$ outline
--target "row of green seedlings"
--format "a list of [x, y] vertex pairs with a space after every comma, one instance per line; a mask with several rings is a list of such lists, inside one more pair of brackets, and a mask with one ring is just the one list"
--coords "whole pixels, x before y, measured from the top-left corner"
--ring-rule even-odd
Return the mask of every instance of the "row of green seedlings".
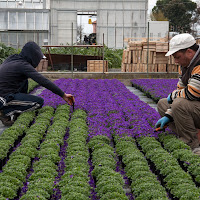
[[187, 171], [191, 174], [195, 181], [198, 186], [200, 185], [200, 157], [192, 152], [191, 148], [186, 144], [182, 141], [178, 139], [175, 135], [168, 134], [166, 133], [161, 133], [163, 134], [159, 134], [159, 140], [163, 145], [166, 150], [170, 152], [172, 156], [176, 158], [186, 171]]
[[[35, 111], [31, 111], [29, 112], [25, 112], [20, 115], [12, 126], [6, 129], [0, 136], [0, 147], [1, 145], [0, 154], [0, 170], [1, 170], [6, 161], [9, 157], [9, 155], [12, 151], [13, 147], [17, 144], [17, 142], [21, 140], [22, 136], [23, 138], [24, 136], [25, 131], [29, 128], [30, 124], [33, 120], [35, 116]], [[28, 92], [31, 92], [34, 88], [38, 86], [38, 83], [30, 79], [28, 85]]]
[[128, 196], [127, 198], [124, 188], [125, 184], [125, 182], [121, 174], [115, 171], [116, 169], [117, 160], [116, 159], [116, 155], [112, 146], [110, 145], [111, 141], [108, 137], [102, 135], [98, 135], [91, 138], [88, 144], [88, 145], [91, 150], [92, 154], [92, 163], [94, 167], [92, 174], [95, 180], [96, 184], [96, 189], [97, 195], [101, 200], [116, 199], [124, 200], [128, 200]]
[[29, 111], [31, 112], [26, 112], [21, 114], [17, 119], [13, 125], [5, 130], [4, 131], [0, 136], [0, 147], [1, 145], [0, 152], [0, 168], [1, 170], [6, 161], [9, 157], [9, 155], [12, 151], [13, 149], [22, 138], [29, 127], [30, 124], [33, 120], [35, 116], [35, 112], [33, 111]]
[[91, 192], [91, 188], [89, 184], [89, 177], [88, 175], [90, 167], [88, 163], [89, 155], [88, 146], [87, 148], [86, 142], [88, 135], [88, 127], [86, 121], [87, 115], [85, 111], [78, 109], [72, 113], [71, 118], [69, 125], [69, 136], [67, 140], [67, 144], [68, 144], [66, 152], [67, 152], [67, 156], [65, 159], [65, 164], [64, 175], [62, 176], [58, 186], [61, 192], [61, 200], [85, 200], [89, 199]]
[[154, 164], [155, 168], [155, 170], [160, 176], [163, 181], [163, 183], [167, 189], [173, 196], [173, 198], [183, 200], [195, 200], [199, 199], [200, 195], [200, 193], [199, 188], [197, 188], [190, 174], [184, 171], [180, 165], [179, 164], [176, 158], [175, 158], [161, 146], [161, 144], [156, 138], [152, 137], [139, 137], [141, 138], [137, 138], [137, 140], [143, 151], [148, 159]]
[[53, 193], [55, 187], [54, 183], [55, 179], [58, 174], [58, 163], [60, 160], [59, 154], [60, 150], [60, 146], [63, 144], [63, 140], [69, 121], [70, 107], [67, 105], [60, 105], [56, 110], [52, 122], [53, 124], [48, 128], [47, 133], [44, 140], [41, 144], [37, 154], [39, 160], [33, 163], [33, 172], [28, 179], [28, 187], [26, 193], [21, 196], [20, 200], [30, 200], [35, 199], [46, 200], [50, 198]]
[[29, 79], [28, 82], [28, 93], [29, 93], [35, 89], [39, 84], [31, 79]]
[[135, 200], [150, 200], [148, 199], [155, 200], [167, 200], [169, 199], [167, 195], [167, 193], [165, 189], [158, 180], [156, 175], [151, 171], [147, 161], [145, 158], [143, 153], [138, 149], [134, 139], [131, 137], [124, 137], [114, 136], [114, 140], [116, 144], [116, 151], [118, 155], [122, 158], [122, 161], [125, 167], [124, 167], [127, 177], [130, 179], [132, 191], [135, 196]]
[[0, 200], [13, 199], [19, 195], [20, 188], [22, 187], [27, 175], [33, 160], [36, 157], [37, 153], [37, 148], [41, 141], [46, 131], [48, 126], [50, 125], [51, 117], [53, 116], [53, 112], [52, 108], [48, 107], [43, 107], [43, 108], [39, 110], [38, 115], [35, 120], [35, 123], [28, 129], [27, 129], [25, 137], [21, 140], [21, 145], [14, 151], [10, 154], [10, 158], [7, 163], [3, 167], [3, 171], [0, 175]]

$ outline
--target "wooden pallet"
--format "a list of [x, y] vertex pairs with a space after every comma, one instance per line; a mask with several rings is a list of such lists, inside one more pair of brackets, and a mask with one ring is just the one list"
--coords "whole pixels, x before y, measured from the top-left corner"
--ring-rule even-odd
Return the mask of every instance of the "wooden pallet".
[[87, 72], [101, 72], [105, 71], [103, 72], [108, 72], [108, 61], [104, 60], [104, 67], [103, 64], [103, 60], [87, 60]]
[[[122, 59], [122, 63], [121, 67], [123, 72], [173, 72], [177, 72], [178, 70], [177, 65], [175, 64], [173, 56], [168, 56], [166, 57], [165, 55], [168, 50], [168, 43], [166, 39], [166, 38], [155, 41], [151, 41], [147, 42], [148, 41], [144, 38], [140, 38], [140, 41], [135, 38], [128, 38], [127, 43], [128, 41], [128, 45], [127, 49], [124, 49]], [[147, 67], [147, 63], [148, 65], [148, 70]]]

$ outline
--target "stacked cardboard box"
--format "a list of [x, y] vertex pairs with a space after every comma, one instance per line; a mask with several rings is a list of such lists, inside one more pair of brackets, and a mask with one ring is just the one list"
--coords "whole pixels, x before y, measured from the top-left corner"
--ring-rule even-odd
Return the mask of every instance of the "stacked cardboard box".
[[121, 69], [122, 72], [173, 72], [177, 72], [178, 68], [178, 65], [176, 65], [172, 56], [166, 57], [165, 55], [168, 50], [168, 42], [162, 41], [150, 41], [148, 42], [143, 40], [141, 41], [130, 41], [129, 40], [127, 49], [124, 49], [123, 53]]
[[103, 60], [87, 60], [87, 72], [108, 72], [108, 61], [104, 60], [104, 64], [103, 65]]

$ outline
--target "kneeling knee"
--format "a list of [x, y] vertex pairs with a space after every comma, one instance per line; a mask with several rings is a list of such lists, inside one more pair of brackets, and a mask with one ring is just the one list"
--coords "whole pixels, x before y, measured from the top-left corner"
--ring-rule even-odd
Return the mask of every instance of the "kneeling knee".
[[185, 109], [185, 105], [184, 107], [185, 103], [185, 101], [189, 101], [183, 98], [176, 98], [173, 102], [171, 106], [171, 107], [173, 111], [173, 112], [177, 112], [175, 111], [182, 109], [180, 110]]

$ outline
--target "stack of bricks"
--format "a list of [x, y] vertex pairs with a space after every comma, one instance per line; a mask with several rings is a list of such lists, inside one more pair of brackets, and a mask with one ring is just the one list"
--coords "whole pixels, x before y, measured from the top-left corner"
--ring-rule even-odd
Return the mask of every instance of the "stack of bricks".
[[104, 66], [103, 64], [103, 60], [87, 60], [87, 72], [108, 72], [108, 61], [104, 60]]
[[178, 65], [176, 65], [174, 61], [173, 56], [166, 57], [165, 55], [168, 50], [168, 42], [154, 41], [148, 41], [150, 42], [142, 41], [129, 41], [127, 49], [124, 49], [123, 53], [121, 69], [122, 72], [174, 72], [178, 72]]

